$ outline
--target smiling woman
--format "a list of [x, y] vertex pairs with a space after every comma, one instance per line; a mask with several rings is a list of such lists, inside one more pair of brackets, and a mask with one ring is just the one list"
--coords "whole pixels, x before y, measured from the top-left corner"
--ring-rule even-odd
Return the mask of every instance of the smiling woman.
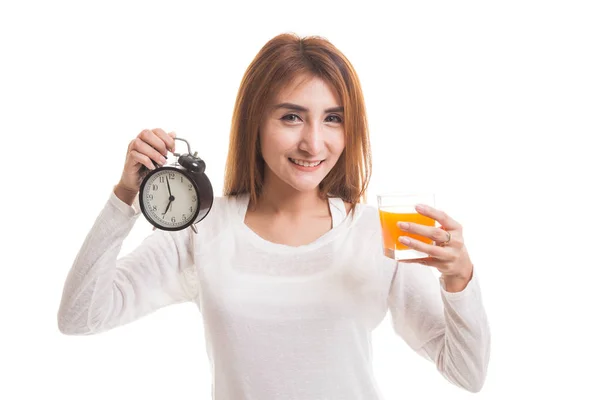
[[[293, 83], [279, 92], [277, 101], [279, 104], [266, 114], [261, 123], [259, 139], [262, 157], [267, 167], [264, 171], [264, 187], [286, 184], [301, 192], [317, 188], [327, 175], [335, 166], [344, 149], [345, 142], [343, 121], [339, 115], [331, 113], [331, 109], [341, 110], [340, 106], [330, 106], [339, 103], [334, 93], [325, 82], [317, 78], [300, 77], [301, 84]], [[279, 103], [280, 99], [288, 102]], [[299, 114], [289, 113], [293, 110]], [[298, 103], [306, 106], [297, 106]]]
[[164, 163], [164, 156], [173, 149], [175, 137], [161, 129], [143, 130], [129, 145], [122, 176], [85, 240], [67, 278], [58, 315], [59, 329], [66, 334], [94, 334], [124, 325], [165, 306], [186, 302], [195, 303], [202, 314], [213, 381], [214, 400], [276, 399], [321, 399], [368, 400], [381, 398], [373, 369], [371, 334], [389, 312], [395, 332], [416, 352], [432, 362], [446, 379], [470, 391], [480, 390], [486, 377], [491, 337], [477, 279], [463, 242], [460, 224], [441, 211], [422, 207], [417, 211], [443, 224], [448, 231], [412, 222], [406, 231], [444, 241], [442, 246], [408, 243], [432, 257], [426, 262], [443, 273], [440, 281], [423, 265], [399, 262], [384, 256], [378, 210], [362, 202], [370, 176], [371, 160], [364, 100], [356, 73], [340, 52], [326, 39], [283, 34], [266, 43], [244, 75], [233, 113], [224, 195], [215, 198], [210, 214], [196, 226], [197, 231], [156, 231], [129, 254], [118, 259], [119, 252], [139, 213], [131, 205], [138, 189], [140, 164]]
[[[319, 165], [318, 172], [304, 180], [304, 186], [317, 181], [321, 197], [329, 196], [343, 198], [352, 210], [359, 201], [364, 200], [371, 172], [371, 155], [366, 111], [362, 91], [358, 77], [352, 65], [340, 51], [328, 41], [318, 37], [299, 38], [286, 33], [273, 38], [263, 47], [249, 66], [242, 80], [234, 110], [230, 138], [230, 144], [224, 186], [225, 195], [249, 193], [252, 205], [256, 203], [269, 173], [265, 168], [265, 163], [275, 162], [276, 155], [269, 151], [266, 158], [261, 157], [261, 146], [265, 147], [265, 139], [274, 135], [287, 138], [287, 142], [281, 141], [277, 146], [284, 146], [301, 141], [302, 145], [295, 150], [280, 148], [272, 151], [284, 151], [280, 156], [289, 159], [298, 159], [300, 165], [309, 169], [297, 169], [303, 172], [311, 172], [309, 164], [315, 161], [324, 161], [324, 165]], [[273, 166], [278, 171], [284, 173], [283, 165]], [[324, 149], [315, 147], [321, 142], [322, 135]]]

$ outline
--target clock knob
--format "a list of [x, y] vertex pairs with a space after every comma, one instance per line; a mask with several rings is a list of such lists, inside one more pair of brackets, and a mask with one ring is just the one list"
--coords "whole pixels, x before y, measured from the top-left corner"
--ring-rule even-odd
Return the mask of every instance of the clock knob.
[[195, 173], [202, 173], [205, 171], [206, 165], [202, 159], [194, 157], [188, 154], [186, 154], [179, 157], [178, 162], [179, 164], [188, 170]]

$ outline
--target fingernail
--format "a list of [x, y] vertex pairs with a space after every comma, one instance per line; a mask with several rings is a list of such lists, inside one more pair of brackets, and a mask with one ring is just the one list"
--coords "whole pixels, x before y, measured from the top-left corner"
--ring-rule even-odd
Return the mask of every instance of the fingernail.
[[161, 163], [163, 166], [166, 162], [167, 161], [166, 158], [161, 156], [160, 161], [161, 159]]
[[405, 236], [401, 236], [399, 239], [400, 242], [407, 245], [408, 244], [410, 244], [410, 240], [409, 238]]
[[405, 222], [398, 222], [398, 227], [402, 229], [407, 230], [409, 228], [409, 224]]
[[428, 207], [424, 205], [420, 204], [419, 205], [415, 205], [417, 206], [415, 207], [417, 211], [426, 211]]

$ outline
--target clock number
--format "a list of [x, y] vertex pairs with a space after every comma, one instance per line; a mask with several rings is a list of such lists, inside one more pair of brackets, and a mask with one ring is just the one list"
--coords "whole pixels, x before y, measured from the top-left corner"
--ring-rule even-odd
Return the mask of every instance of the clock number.
[[152, 194], [148, 194], [147, 197], [148, 200], [153, 200], [153, 195]]
[[157, 211], [157, 206], [156, 205], [152, 205], [150, 209], [152, 210], [150, 211]]
[[159, 179], [159, 183], [164, 183], [165, 181], [164, 176], [160, 176]]
[[194, 186], [190, 183], [189, 185], [188, 183], [188, 187], [189, 191], [192, 191], [193, 187]]
[[176, 218], [174, 217], [172, 217], [171, 220], [171, 222], [175, 223], [176, 222]]
[[193, 212], [193, 208], [194, 207], [190, 206], [190, 212]]
[[152, 184], [152, 191], [154, 191], [158, 190], [158, 185], [154, 184]]
[[187, 219], [187, 218], [186, 214], [183, 214], [182, 217], [182, 221], [186, 221]]
[[197, 201], [197, 197], [195, 196], [192, 197], [192, 202], [196, 202]]
[[174, 180], [175, 178], [175, 174], [174, 172], [170, 172], [169, 174], [169, 178], [170, 180]]

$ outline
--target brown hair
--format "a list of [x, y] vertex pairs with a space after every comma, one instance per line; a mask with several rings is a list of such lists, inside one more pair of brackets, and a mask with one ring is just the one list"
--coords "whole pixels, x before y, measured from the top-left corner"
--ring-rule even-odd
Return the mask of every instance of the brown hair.
[[299, 75], [307, 73], [328, 82], [337, 93], [344, 109], [345, 149], [334, 167], [319, 185], [319, 191], [322, 197], [329, 195], [341, 198], [350, 203], [353, 211], [357, 203], [366, 199], [366, 192], [371, 172], [371, 155], [367, 120], [363, 94], [357, 74], [351, 64], [343, 54], [325, 38], [314, 36], [302, 38], [290, 33], [285, 33], [274, 37], [264, 45], [246, 70], [240, 85], [233, 113], [228, 155], [226, 165], [224, 184], [224, 195], [229, 196], [249, 193], [251, 202], [256, 203], [263, 184], [265, 163], [260, 152], [259, 137], [259, 126], [270, 100], [286, 85]]

